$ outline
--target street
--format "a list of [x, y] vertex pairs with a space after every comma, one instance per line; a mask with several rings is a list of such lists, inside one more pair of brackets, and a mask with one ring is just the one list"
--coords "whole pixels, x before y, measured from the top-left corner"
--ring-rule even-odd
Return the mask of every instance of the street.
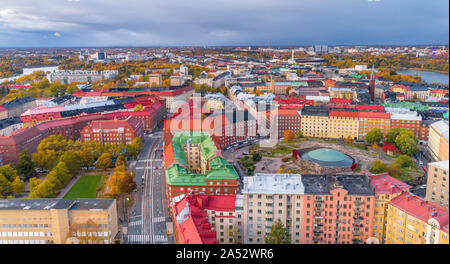
[[[162, 147], [163, 141], [161, 128], [148, 135], [145, 135], [141, 152], [138, 158], [130, 167], [136, 171], [135, 180], [137, 187], [135, 194], [135, 202], [130, 212], [128, 227], [128, 235], [125, 243], [132, 244], [160, 244], [173, 243], [173, 236], [168, 234], [167, 224], [172, 225], [167, 206], [167, 199], [165, 189], [165, 178], [162, 159], [163, 159]], [[141, 182], [145, 183], [141, 192]]]

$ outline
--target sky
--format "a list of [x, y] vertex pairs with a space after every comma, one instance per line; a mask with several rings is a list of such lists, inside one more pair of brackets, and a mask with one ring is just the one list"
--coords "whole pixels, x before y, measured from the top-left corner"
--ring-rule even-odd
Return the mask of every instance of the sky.
[[0, 47], [44, 47], [119, 46], [173, 46], [258, 45], [267, 46], [286, 45], [299, 46], [319, 44], [336, 45], [391, 45], [448, 44], [449, 34], [449, 0], [258, 0], [70, 0], [0, 0]]

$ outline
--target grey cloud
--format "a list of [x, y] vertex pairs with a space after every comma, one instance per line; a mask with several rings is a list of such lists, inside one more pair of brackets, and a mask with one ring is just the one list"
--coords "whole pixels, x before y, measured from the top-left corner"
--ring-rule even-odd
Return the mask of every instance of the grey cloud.
[[[207, 0], [185, 1], [181, 0], [161, 1], [130, 0], [126, 1], [110, 0], [85, 0], [79, 1], [57, 0], [36, 1], [30, 0], [0, 0], [0, 46], [50, 46], [54, 45], [69, 46], [80, 45], [84, 46], [145, 45], [266, 45], [269, 41], [274, 45], [349, 44], [405, 44], [448, 43], [448, 8], [449, 2], [445, 0], [422, 1], [416, 0], [381, 0], [377, 3], [366, 0], [280, 0], [276, 1], [260, 0]], [[47, 33], [52, 36], [56, 31], [62, 35], [56, 39], [45, 37]]]

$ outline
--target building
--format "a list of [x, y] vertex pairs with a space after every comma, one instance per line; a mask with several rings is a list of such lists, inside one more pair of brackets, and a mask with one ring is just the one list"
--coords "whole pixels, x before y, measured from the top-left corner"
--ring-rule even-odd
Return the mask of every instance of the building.
[[159, 87], [157, 86], [162, 86], [162, 74], [149, 74], [149, 81], [148, 81], [152, 87], [156, 86]]
[[169, 202], [174, 197], [192, 192], [203, 194], [237, 194], [239, 187], [239, 177], [233, 165], [229, 164], [222, 156], [220, 149], [209, 133], [201, 132], [179, 132], [173, 134], [172, 138], [165, 137], [164, 152], [164, 166], [167, 186], [166, 191]]
[[183, 77], [181, 76], [170, 76], [170, 86], [179, 86], [183, 85], [184, 81]]
[[374, 188], [375, 196], [375, 204], [373, 222], [373, 237], [376, 238], [376, 242], [381, 244], [385, 244], [386, 230], [386, 226], [387, 204], [389, 202], [394, 198], [401, 194], [403, 191], [407, 191], [412, 187], [388, 175], [388, 173], [383, 173], [381, 174], [373, 175], [369, 175], [369, 177], [371, 184]]
[[449, 208], [449, 160], [443, 160], [435, 162], [428, 163], [428, 174], [427, 179], [426, 200], [440, 205], [444, 207]]
[[85, 71], [77, 70], [73, 71], [67, 70], [62, 70], [60, 71], [54, 71], [48, 74], [47, 73], [47, 78], [51, 83], [57, 81], [61, 83], [67, 84], [75, 82], [86, 82], [91, 83], [97, 81], [101, 81], [110, 79], [115, 77], [119, 74], [117, 70], [107, 70], [99, 72], [97, 71]]
[[[278, 108], [278, 109], [271, 111], [269, 115], [277, 115], [276, 119], [278, 124], [274, 127], [271, 127], [272, 133], [276, 132], [272, 129], [276, 129], [279, 131], [276, 131], [278, 138], [284, 137], [284, 133], [288, 130], [293, 132], [294, 136], [301, 131], [301, 115], [299, 110]], [[270, 128], [270, 121], [271, 117], [268, 115], [266, 122]]]
[[188, 67], [186, 65], [182, 64], [181, 66], [180, 64], [180, 68], [179, 72], [180, 70], [180, 75], [184, 77], [188, 76], [189, 75], [188, 71]]
[[117, 208], [115, 199], [70, 199], [53, 198], [49, 199], [0, 199], [0, 244], [59, 244], [72, 243], [95, 244], [111, 244], [116, 242], [115, 238], [118, 233], [118, 229]]
[[313, 137], [328, 138], [329, 109], [325, 107], [315, 107], [305, 106], [301, 111], [301, 131], [305, 137]]
[[380, 112], [360, 112], [359, 115], [359, 133], [358, 138], [359, 140], [363, 140], [368, 132], [373, 129], [380, 129], [383, 135], [386, 135], [389, 130], [390, 130], [391, 124], [391, 115], [390, 113]]
[[270, 231], [271, 226], [279, 219], [287, 229], [291, 236], [292, 243], [302, 243], [301, 239], [302, 225], [302, 210], [304, 189], [300, 174], [268, 174], [256, 173], [255, 176], [248, 176], [244, 177], [244, 186], [242, 190], [244, 212], [243, 217], [244, 221], [243, 224], [244, 244], [260, 244], [264, 243], [264, 238]]
[[385, 244], [449, 244], [449, 238], [448, 234], [449, 224], [449, 210], [431, 202], [426, 201], [419, 197], [408, 192], [404, 192], [393, 199], [387, 204], [386, 229], [386, 235]]
[[[0, 109], [0, 111], [2, 118], [0, 119], [7, 118], [17, 117], [19, 116], [26, 111], [31, 108], [36, 106], [36, 99], [34, 98], [28, 97], [24, 97], [22, 98], [18, 98], [5, 103], [4, 103]], [[2, 112], [2, 109], [6, 109], [4, 110]]]
[[357, 99], [357, 94], [354, 88], [333, 88], [331, 87], [328, 89], [330, 98], [334, 98], [351, 99], [352, 101], [356, 101]]
[[432, 158], [437, 161], [444, 160], [449, 160], [449, 124], [448, 120], [443, 120], [431, 124], [429, 128], [428, 145], [428, 150]]
[[301, 177], [304, 188], [302, 219], [302, 227], [301, 242], [307, 244], [359, 244], [364, 243], [373, 235], [373, 221], [375, 202], [375, 197], [373, 188], [370, 183], [368, 177], [363, 175], [302, 175]]
[[391, 128], [404, 128], [409, 130], [414, 133], [414, 136], [418, 139], [422, 141], [428, 141], [428, 128], [422, 121], [422, 116], [415, 111], [409, 111], [405, 109], [393, 108], [386, 108], [386, 112], [391, 113]]
[[131, 116], [123, 120], [114, 119], [112, 120], [97, 120], [91, 121], [89, 125], [85, 126], [81, 132], [81, 141], [95, 141], [105, 143], [109, 143], [118, 145], [121, 144], [128, 145], [126, 144], [131, 144], [132, 140], [137, 137], [143, 140], [144, 126], [141, 120], [135, 117]]
[[202, 195], [197, 194], [176, 196], [171, 205], [171, 210], [173, 221], [175, 242], [178, 244], [233, 244], [242, 243], [243, 234], [242, 229], [243, 220], [242, 215], [243, 210], [242, 205], [242, 195]]
[[349, 138], [353, 140], [357, 140], [359, 133], [359, 113], [355, 111], [345, 111], [345, 109], [330, 109], [329, 113], [328, 128], [328, 138], [342, 138], [344, 139]]

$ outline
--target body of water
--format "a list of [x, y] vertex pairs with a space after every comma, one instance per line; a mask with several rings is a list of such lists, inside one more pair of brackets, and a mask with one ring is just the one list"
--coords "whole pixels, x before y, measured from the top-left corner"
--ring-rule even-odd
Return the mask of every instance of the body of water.
[[36, 71], [45, 71], [43, 72], [53, 71], [58, 69], [58, 66], [52, 66], [48, 67], [43, 67], [29, 68], [25, 68], [23, 69], [23, 73], [20, 75], [19, 75], [12, 77], [4, 78], [0, 78], [0, 83], [7, 81], [15, 80], [23, 76], [31, 74]]
[[431, 83], [435, 82], [447, 85], [449, 84], [449, 75], [447, 74], [442, 73], [425, 71], [411, 70], [403, 70], [405, 71], [400, 71], [396, 72], [399, 74], [408, 75], [420, 75], [423, 81], [424, 81], [430, 84]]

